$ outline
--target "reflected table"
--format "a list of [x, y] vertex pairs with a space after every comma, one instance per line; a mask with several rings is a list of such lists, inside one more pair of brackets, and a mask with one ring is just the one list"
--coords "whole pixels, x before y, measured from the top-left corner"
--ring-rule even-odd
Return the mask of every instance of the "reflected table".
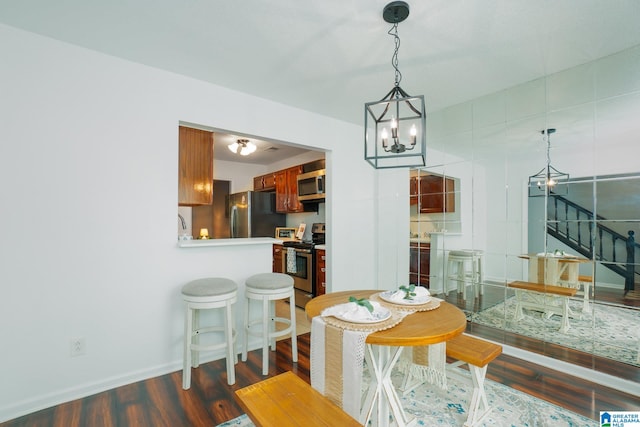
[[[460, 309], [453, 305], [443, 301], [437, 309], [428, 311], [420, 311], [408, 315], [397, 325], [389, 329], [373, 332], [367, 335], [365, 343], [365, 354], [367, 365], [372, 377], [360, 413], [360, 422], [365, 426], [370, 421], [374, 425], [388, 427], [390, 413], [398, 427], [414, 425], [415, 419], [410, 420], [403, 410], [391, 380], [391, 373], [404, 347], [411, 346], [423, 346], [442, 343], [461, 334], [466, 328], [466, 317]], [[312, 299], [306, 306], [305, 311], [309, 319], [319, 315], [326, 308], [347, 302], [350, 296], [358, 298], [367, 298], [380, 291], [376, 290], [363, 290], [361, 291], [346, 291], [327, 294]], [[315, 340], [312, 332], [311, 341]]]
[[566, 282], [572, 285], [578, 285], [579, 269], [580, 263], [589, 262], [587, 258], [571, 256], [557, 256], [533, 254], [524, 254], [519, 257], [530, 261], [528, 271], [529, 276], [528, 281], [536, 283], [545, 283], [551, 285], [563, 286], [561, 282]]
[[555, 256], [536, 254], [526, 254], [519, 257], [529, 260], [528, 273], [530, 282], [543, 283], [559, 286], [566, 286], [578, 289], [583, 286], [583, 312], [590, 312], [589, 298], [590, 296], [590, 288], [593, 284], [593, 276], [584, 276], [583, 280], [579, 274], [579, 268], [580, 264], [590, 262], [588, 258], [573, 256]]

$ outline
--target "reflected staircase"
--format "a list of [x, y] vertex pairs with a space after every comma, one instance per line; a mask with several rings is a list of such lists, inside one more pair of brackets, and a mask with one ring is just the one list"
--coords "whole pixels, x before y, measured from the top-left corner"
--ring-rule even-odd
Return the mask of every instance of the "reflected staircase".
[[606, 219], [571, 201], [561, 196], [551, 196], [547, 205], [547, 233], [561, 242], [587, 258], [596, 260], [625, 279], [625, 295], [630, 294], [636, 295], [635, 286], [636, 282], [640, 283], [640, 269], [635, 267], [640, 264], [640, 245], [635, 242], [634, 231], [629, 230], [627, 237], [604, 225]]

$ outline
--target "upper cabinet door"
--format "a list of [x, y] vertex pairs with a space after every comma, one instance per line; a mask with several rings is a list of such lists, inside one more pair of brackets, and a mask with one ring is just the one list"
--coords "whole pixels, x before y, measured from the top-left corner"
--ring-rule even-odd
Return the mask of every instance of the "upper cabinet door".
[[275, 173], [270, 173], [265, 175], [254, 177], [253, 183], [253, 187], [254, 191], [273, 191], [276, 189], [275, 180]]
[[295, 166], [290, 168], [278, 171], [274, 173], [275, 179], [276, 201], [276, 211], [282, 213], [287, 213], [304, 212], [304, 205], [298, 200], [297, 189], [297, 177], [302, 171], [302, 166]]
[[416, 205], [418, 204], [418, 200], [420, 196], [419, 185], [419, 178], [416, 176], [412, 177], [410, 177], [410, 205]]
[[288, 194], [287, 211], [290, 212], [304, 212], [304, 205], [299, 201], [298, 196], [298, 186], [297, 179], [298, 175], [302, 173], [302, 166], [295, 166], [287, 169], [287, 190]]
[[422, 213], [434, 213], [455, 212], [455, 183], [453, 179], [443, 177], [436, 175], [423, 175], [420, 178], [419, 192], [420, 190], [419, 205], [419, 211]]
[[180, 126], [179, 131], [179, 198], [178, 202], [179, 206], [189, 206], [208, 205], [212, 204], [213, 184], [213, 132], [206, 131]]
[[287, 175], [286, 170], [282, 170], [274, 173], [275, 178], [276, 200], [276, 211], [282, 213], [288, 212], [287, 207], [288, 198], [287, 183]]

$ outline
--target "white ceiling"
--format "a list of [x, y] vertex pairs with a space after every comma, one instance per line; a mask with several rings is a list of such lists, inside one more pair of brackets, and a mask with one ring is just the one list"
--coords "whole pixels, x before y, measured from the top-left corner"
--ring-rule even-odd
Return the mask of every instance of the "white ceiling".
[[[386, 0], [340, 0], [307, 1], [293, 0], [137, 0], [3, 0], [0, 4], [0, 23], [30, 31], [136, 62], [182, 74], [356, 124], [363, 123], [363, 103], [381, 99], [394, 84], [394, 75], [391, 60], [394, 44], [387, 32], [391, 27], [381, 16]], [[400, 38], [399, 67], [403, 76], [401, 87], [411, 95], [425, 94], [428, 111], [433, 111], [528, 81], [617, 52], [640, 43], [640, 0], [412, 0], [410, 17], [399, 25]]]
[[[241, 133], [235, 133], [233, 134], [193, 123], [182, 122], [181, 124], [188, 127], [192, 127], [214, 132], [214, 157], [216, 161], [227, 161], [239, 163], [262, 165], [268, 165], [289, 158], [312, 152], [308, 148], [289, 144], [283, 144], [282, 142], [261, 138]], [[239, 139], [245, 139], [256, 145], [256, 151], [250, 155], [244, 156], [229, 150], [228, 147]]]

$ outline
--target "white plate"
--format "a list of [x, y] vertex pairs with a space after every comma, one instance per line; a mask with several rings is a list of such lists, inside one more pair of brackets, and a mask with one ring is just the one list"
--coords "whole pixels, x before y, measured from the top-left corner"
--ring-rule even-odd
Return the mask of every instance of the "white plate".
[[379, 294], [380, 298], [390, 303], [401, 305], [419, 305], [427, 303], [431, 300], [431, 296], [425, 296], [415, 297], [409, 301], [404, 299], [399, 301], [390, 299], [391, 297], [396, 291], [389, 290]]
[[355, 319], [343, 317], [342, 315], [337, 315], [333, 316], [341, 320], [346, 322], [355, 323], [359, 323], [363, 324], [376, 323], [384, 321], [390, 318], [392, 314], [390, 310], [381, 306], [374, 309], [372, 313], [373, 319]]

